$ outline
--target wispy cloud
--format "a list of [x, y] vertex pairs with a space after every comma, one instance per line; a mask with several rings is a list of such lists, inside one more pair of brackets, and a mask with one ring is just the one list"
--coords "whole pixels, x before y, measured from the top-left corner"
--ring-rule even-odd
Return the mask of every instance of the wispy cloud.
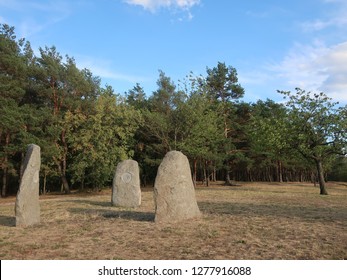
[[264, 71], [264, 69], [251, 70], [251, 71], [248, 69], [244, 71], [239, 71], [239, 82], [242, 84], [246, 84], [252, 86], [262, 86], [266, 84], [271, 80], [272, 80], [273, 75], [271, 75], [268, 71]]
[[330, 13], [328, 12], [326, 13], [326, 17], [322, 18], [317, 18], [309, 21], [305, 21], [301, 23], [302, 30], [306, 32], [311, 32], [320, 31], [330, 27], [339, 28], [347, 28], [347, 16], [346, 18], [347, 10], [347, 1], [343, 0], [323, 0], [321, 1], [329, 5], [329, 7], [332, 8]]
[[325, 55], [318, 59], [318, 63], [325, 66], [325, 70], [322, 70], [326, 77], [319, 89], [328, 93], [330, 92], [334, 97], [347, 101], [347, 47], [347, 40], [346, 42], [339, 44], [328, 49]]
[[140, 82], [146, 82], [149, 78], [143, 76], [137, 75], [126, 74], [120, 71], [114, 70], [115, 67], [112, 65], [112, 61], [98, 58], [81, 55], [76, 55], [76, 61], [79, 68], [86, 68], [91, 70], [93, 74], [102, 78], [118, 81], [133, 83], [134, 84]]
[[304, 31], [308, 32], [309, 31], [319, 31], [325, 29], [329, 27], [346, 27], [347, 25], [347, 18], [345, 12], [344, 15], [340, 15], [335, 17], [335, 18], [325, 20], [321, 19], [316, 19], [312, 21], [308, 21], [304, 22], [301, 24]]
[[61, 1], [35, 1], [37, 0], [29, 1], [25, 1], [11, 0], [13, 1], [0, 0], [0, 7], [10, 10], [15, 11], [18, 15], [17, 19], [11, 19], [10, 25], [16, 25], [18, 32], [21, 37], [29, 37], [42, 31], [48, 28], [53, 24], [57, 23], [63, 20], [68, 17], [71, 13], [72, 8], [69, 2]]
[[345, 102], [347, 101], [347, 41], [339, 44], [327, 47], [321, 42], [318, 41], [311, 45], [296, 44], [284, 58], [283, 60], [278, 63], [273, 63], [268, 65], [268, 70], [272, 72], [275, 78], [282, 82], [283, 86], [292, 88], [296, 87], [300, 87], [307, 90], [316, 91], [322, 91], [332, 98]]
[[277, 82], [278, 82], [278, 77], [277, 80], [274, 76], [273, 70], [269, 70], [268, 66], [260, 65], [258, 67], [251, 69], [247, 68], [243, 69], [242, 68], [238, 70], [238, 79], [240, 83], [245, 89], [246, 93], [245, 96], [245, 100], [252, 102], [263, 99], [265, 95], [266, 97], [277, 101], [281, 97], [277, 93], [277, 89], [282, 89]]
[[[296, 87], [300, 87], [306, 90], [317, 92], [323, 91], [335, 100], [347, 103], [347, 44], [346, 37], [336, 36], [341, 39], [329, 44], [329, 36], [335, 34], [339, 34], [347, 28], [347, 1], [343, 0], [320, 0], [324, 3], [329, 4], [327, 12], [323, 14], [321, 18], [317, 18], [310, 21], [306, 21], [302, 22], [298, 31], [312, 32], [313, 36], [311, 43], [294, 43], [290, 50], [284, 56], [280, 61], [268, 63], [265, 67], [265, 72], [270, 73], [272, 77], [270, 81], [272, 83], [278, 84], [280, 90], [290, 90]], [[323, 32], [328, 28], [330, 28], [328, 32]]]
[[122, 0], [126, 3], [132, 5], [140, 6], [149, 11], [153, 13], [161, 9], [167, 9], [173, 11], [183, 11], [187, 13], [187, 19], [190, 20], [194, 17], [190, 10], [195, 6], [199, 5], [201, 1], [199, 0]]
[[293, 90], [298, 87], [308, 91], [325, 93], [334, 100], [346, 104], [347, 100], [347, 41], [331, 46], [327, 46], [322, 42], [316, 41], [309, 45], [296, 43], [284, 57], [277, 62], [273, 61], [260, 65], [257, 69], [239, 72], [239, 80], [246, 90], [248, 99], [254, 100], [259, 99], [264, 95], [277, 100], [281, 97], [276, 92], [276, 90]]

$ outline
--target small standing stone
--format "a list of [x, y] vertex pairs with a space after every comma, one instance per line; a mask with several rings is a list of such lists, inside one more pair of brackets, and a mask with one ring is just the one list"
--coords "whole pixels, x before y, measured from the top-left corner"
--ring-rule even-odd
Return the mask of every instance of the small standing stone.
[[115, 174], [113, 181], [112, 190], [112, 197], [111, 202], [113, 206], [117, 206], [134, 208], [141, 205], [141, 193], [140, 182], [139, 169], [137, 161], [131, 160], [127, 160], [120, 162], [117, 166]]
[[166, 154], [158, 169], [154, 187], [155, 211], [155, 222], [160, 222], [179, 221], [187, 219], [196, 218], [201, 216], [201, 214], [196, 201], [195, 192], [191, 174], [189, 162], [186, 156], [182, 153], [178, 151], [171, 151]]
[[24, 162], [23, 174], [20, 183], [19, 190], [17, 194], [15, 208], [16, 226], [29, 226], [40, 223], [40, 216], [39, 193], [39, 172], [41, 163], [40, 148], [38, 145], [30, 144], [27, 149], [27, 150]]

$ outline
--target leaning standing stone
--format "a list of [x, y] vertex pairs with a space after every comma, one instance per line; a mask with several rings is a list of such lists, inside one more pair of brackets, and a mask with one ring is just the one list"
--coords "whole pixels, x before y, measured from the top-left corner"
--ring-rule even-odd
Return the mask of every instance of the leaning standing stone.
[[111, 202], [113, 206], [129, 207], [134, 208], [140, 206], [141, 202], [141, 195], [140, 182], [139, 169], [137, 161], [131, 160], [127, 160], [120, 162], [117, 166], [115, 174], [113, 181], [112, 190], [112, 197]]
[[20, 183], [19, 190], [17, 194], [15, 208], [16, 226], [28, 226], [40, 223], [40, 216], [39, 193], [39, 172], [41, 163], [40, 148], [38, 145], [30, 144], [27, 149], [26, 156], [24, 161], [24, 165], [23, 174]]
[[193, 218], [200, 217], [201, 214], [196, 201], [195, 192], [191, 174], [189, 162], [187, 158], [183, 153], [176, 151], [171, 151], [166, 154], [158, 169], [154, 187], [155, 211], [155, 222], [161, 222], [178, 221]]

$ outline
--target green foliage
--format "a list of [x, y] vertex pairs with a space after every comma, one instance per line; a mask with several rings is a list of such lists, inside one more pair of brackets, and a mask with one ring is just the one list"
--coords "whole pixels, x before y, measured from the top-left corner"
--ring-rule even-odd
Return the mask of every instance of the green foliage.
[[28, 83], [27, 75], [28, 69], [25, 53], [23, 47], [26, 42], [22, 39], [16, 41], [16, 37], [14, 33], [14, 28], [2, 23], [0, 27], [0, 114], [1, 118], [0, 127], [0, 161], [2, 173], [2, 186], [1, 195], [6, 197], [8, 186], [8, 181], [9, 173], [16, 177], [20, 175], [17, 168], [18, 165], [14, 158], [18, 151], [22, 151], [26, 140], [30, 137], [31, 127], [29, 127], [27, 122], [28, 112], [32, 107], [26, 106], [23, 100]]
[[212, 110], [207, 97], [196, 92], [195, 94], [191, 95], [188, 101], [182, 105], [179, 109], [181, 116], [182, 122], [184, 125], [184, 131], [182, 128], [182, 135], [181, 140], [178, 145], [179, 149], [192, 159], [209, 160], [219, 160], [220, 149], [225, 141], [222, 131], [221, 123], [217, 113]]
[[67, 137], [71, 153], [72, 159], [69, 170], [71, 172], [73, 182], [85, 183], [94, 187], [101, 187], [110, 182], [112, 178], [116, 165], [120, 161], [132, 157], [134, 152], [132, 148], [134, 135], [141, 121], [141, 117], [138, 111], [127, 107], [123, 104], [117, 102], [115, 96], [111, 96], [106, 94], [101, 94], [97, 99], [95, 105], [95, 110], [88, 115], [80, 111], [72, 112], [68, 111], [64, 117], [64, 122], [67, 126], [68, 130]]
[[218, 62], [217, 66], [211, 69], [207, 67], [207, 73], [206, 84], [208, 88], [208, 91], [211, 97], [216, 100], [221, 100], [224, 104], [232, 99], [236, 99], [241, 98], [244, 94], [244, 90], [238, 83], [237, 73], [236, 69], [230, 66], [228, 68], [224, 63]]
[[315, 94], [296, 88], [296, 95], [289, 92], [280, 92], [290, 99], [285, 105], [290, 109], [288, 117], [289, 125], [290, 129], [289, 134], [292, 147], [296, 148], [304, 157], [313, 159], [323, 161], [330, 156], [336, 154], [344, 154], [347, 140], [347, 107], [336, 108], [337, 103], [331, 102], [331, 98], [327, 97], [324, 93]]
[[127, 94], [126, 93], [126, 98], [127, 104], [139, 110], [144, 107], [146, 106], [146, 96], [144, 90], [140, 85], [138, 82], [133, 88], [134, 89], [129, 90]]
[[333, 103], [330, 98], [323, 93], [314, 93], [308, 92], [296, 87], [296, 93], [292, 94], [289, 92], [279, 92], [289, 99], [286, 104], [289, 109], [288, 118], [289, 132], [288, 139], [292, 148], [296, 150], [305, 158], [311, 160], [316, 164], [319, 182], [320, 184], [321, 194], [327, 194], [325, 187], [324, 169], [322, 165], [331, 161], [332, 157], [337, 154], [346, 154], [347, 132], [347, 107], [336, 108], [337, 103]]
[[179, 140], [183, 125], [178, 108], [183, 103], [184, 95], [182, 92], [176, 91], [176, 87], [169, 77], [166, 76], [164, 72], [160, 71], [158, 82], [157, 80], [158, 88], [149, 99], [147, 109], [143, 110], [144, 121], [143, 134], [144, 138], [151, 139], [155, 144], [152, 151], [161, 157], [167, 152], [177, 148], [177, 142]]
[[288, 139], [287, 117], [285, 107], [270, 100], [265, 101], [267, 102], [259, 101], [254, 105], [254, 110], [251, 119], [251, 125], [249, 129], [249, 135], [252, 142], [252, 150], [260, 154], [266, 155], [274, 160], [283, 160], [289, 148], [287, 139]]
[[328, 179], [334, 181], [340, 181], [347, 182], [347, 158], [343, 156], [339, 156], [335, 158], [332, 164], [331, 172], [329, 174]]
[[[148, 96], [138, 83], [123, 96], [116, 94], [111, 86], [101, 87], [101, 80], [88, 69], [79, 69], [73, 57], [61, 55], [54, 46], [41, 48], [37, 57], [25, 39], [17, 39], [13, 28], [3, 23], [0, 28], [0, 157], [2, 184], [1, 196], [16, 192], [21, 174], [21, 165], [27, 145], [33, 142], [41, 146], [42, 170], [41, 175], [45, 182], [44, 189], [59, 190], [62, 183], [66, 193], [70, 188], [87, 187], [99, 188], [107, 185], [111, 182], [116, 164], [125, 158], [134, 158], [139, 162], [143, 184], [154, 180], [157, 168], [166, 152], [178, 149], [187, 155], [191, 163], [194, 180], [225, 179], [231, 175], [233, 180], [312, 180], [317, 176], [321, 179], [331, 170], [331, 178], [345, 178], [345, 165], [347, 122], [347, 106], [338, 108], [324, 93], [313, 94], [297, 88], [296, 93], [281, 92], [289, 101], [284, 105], [268, 100], [250, 104], [237, 101], [244, 95], [244, 90], [238, 82], [236, 69], [218, 61], [217, 67], [207, 68], [206, 77], [190, 74], [177, 86], [163, 71], [159, 71], [156, 91]], [[313, 169], [316, 164], [317, 172]]]

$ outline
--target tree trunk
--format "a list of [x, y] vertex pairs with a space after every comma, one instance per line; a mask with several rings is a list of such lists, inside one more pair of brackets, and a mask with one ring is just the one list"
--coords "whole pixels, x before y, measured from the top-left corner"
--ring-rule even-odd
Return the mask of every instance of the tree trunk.
[[266, 170], [266, 175], [268, 179], [268, 182], [273, 182], [272, 174], [271, 169], [271, 167], [267, 167]]
[[21, 182], [24, 171], [24, 162], [25, 156], [23, 152], [21, 154], [21, 158], [20, 171], [19, 178], [19, 182]]
[[1, 197], [6, 197], [7, 193], [7, 184], [8, 168], [6, 167], [4, 168], [3, 169], [2, 185], [1, 193]]
[[194, 187], [196, 187], [197, 175], [197, 159], [194, 159], [193, 164], [193, 179], [192, 177], [193, 181]]
[[145, 174], [143, 174], [142, 179], [142, 186], [145, 187], [147, 186], [147, 175]]
[[282, 165], [281, 161], [278, 161], [278, 180], [281, 184], [283, 181], [283, 176], [282, 169]]
[[70, 190], [68, 182], [65, 174], [62, 174], [61, 177], [63, 187], [64, 191], [65, 194], [69, 194], [70, 192]]
[[300, 171], [299, 175], [300, 173], [300, 182], [304, 182], [304, 178], [303, 175], [304, 175], [302, 171]]
[[225, 184], [227, 186], [231, 186], [233, 185], [230, 177], [230, 173], [228, 168], [226, 168]]
[[321, 160], [318, 160], [318, 159], [314, 161], [316, 161], [316, 165], [318, 174], [318, 178], [320, 189], [320, 194], [323, 195], [328, 195], [328, 193], [326, 189], [325, 182], [323, 166]]
[[206, 186], [209, 187], [210, 185], [210, 175], [208, 171], [209, 164], [208, 163], [206, 159], [205, 163], [205, 167], [206, 181]]
[[83, 191], [84, 191], [85, 186], [85, 182], [84, 184], [85, 180], [84, 176], [81, 180], [80, 190]]
[[[7, 183], [8, 175], [8, 154], [5, 152], [3, 161], [2, 166], [3, 173], [2, 182], [1, 197], [5, 197], [7, 196], [8, 182]], [[6, 148], [9, 144], [10, 142], [10, 135], [8, 132], [6, 135], [5, 142], [5, 144]]]
[[68, 182], [66, 177], [65, 172], [61, 165], [63, 164], [63, 162], [58, 164], [58, 169], [60, 174], [62, 185], [62, 189], [66, 195], [67, 194], [70, 193], [70, 190]]
[[216, 167], [214, 164], [213, 171], [212, 181], [215, 182], [217, 181], [217, 172]]
[[64, 149], [63, 148], [64, 152], [63, 157], [61, 163], [61, 177], [64, 190], [64, 191], [66, 194], [70, 193], [70, 189], [66, 176], [66, 170], [67, 166], [66, 162], [67, 162], [66, 158], [67, 154], [67, 144], [65, 134], [65, 130], [64, 128], [61, 134], [61, 139]]
[[48, 172], [44, 171], [43, 186], [42, 194], [45, 195], [46, 195], [46, 189], [47, 177], [47, 173]]
[[209, 179], [208, 166], [207, 161], [203, 162], [205, 163], [204, 166], [204, 176], [205, 182], [207, 187], [209, 187]]

